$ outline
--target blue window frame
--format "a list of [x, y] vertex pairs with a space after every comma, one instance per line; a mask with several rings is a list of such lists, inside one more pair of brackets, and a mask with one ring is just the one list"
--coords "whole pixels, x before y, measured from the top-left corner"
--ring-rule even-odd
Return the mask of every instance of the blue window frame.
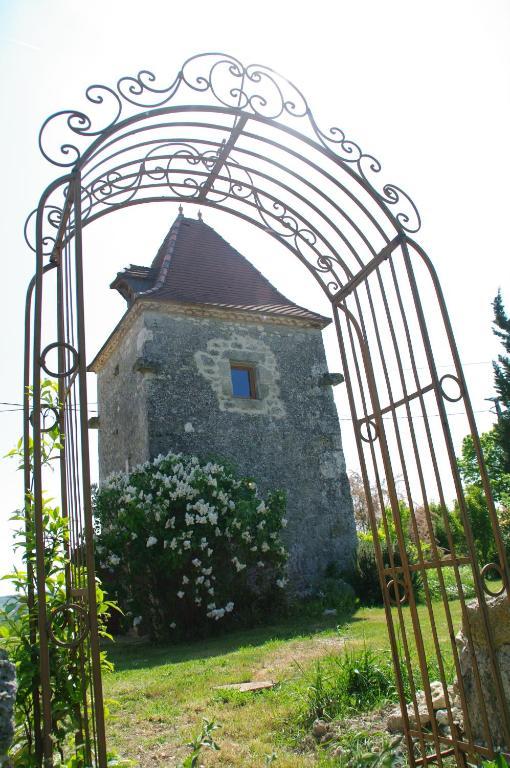
[[231, 371], [232, 393], [233, 397], [248, 398], [256, 398], [255, 379], [255, 372], [253, 366], [231, 363]]

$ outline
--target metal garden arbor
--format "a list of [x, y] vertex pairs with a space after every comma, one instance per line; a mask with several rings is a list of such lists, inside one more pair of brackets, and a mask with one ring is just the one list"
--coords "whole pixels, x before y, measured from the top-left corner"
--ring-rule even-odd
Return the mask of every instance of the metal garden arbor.
[[[43, 123], [38, 144], [46, 160], [67, 170], [46, 189], [26, 225], [26, 240], [36, 255], [36, 273], [28, 291], [25, 383], [33, 386], [33, 405], [25, 395], [25, 445], [34, 438], [33, 478], [27, 461], [25, 483], [35, 496], [36, 564], [39, 618], [33, 635], [40, 649], [40, 684], [34, 692], [39, 709], [41, 764], [52, 766], [50, 666], [53, 616], [47, 616], [44, 587], [45, 529], [42, 514], [40, 377], [51, 376], [59, 381], [60, 407], [57, 415], [64, 438], [60, 464], [63, 512], [69, 519], [71, 563], [68, 591], [68, 614], [77, 623], [71, 644], [82, 659], [82, 699], [83, 735], [91, 765], [105, 768], [106, 757], [96, 612], [92, 513], [90, 495], [82, 238], [83, 227], [118, 209], [150, 202], [186, 202], [215, 208], [252, 224], [287, 247], [318, 282], [331, 303], [372, 525], [392, 652], [411, 765], [443, 764], [449, 754], [462, 766], [467, 759], [495, 753], [488, 728], [482, 745], [475, 742], [460, 673], [454, 623], [444, 584], [446, 569], [454, 573], [464, 615], [466, 610], [460, 567], [472, 568], [477, 596], [484, 612], [486, 641], [490, 650], [494, 688], [510, 745], [510, 721], [486, 606], [486, 570], [496, 568], [508, 590], [509, 574], [466, 385], [438, 279], [429, 258], [411, 236], [421, 227], [418, 212], [409, 197], [397, 185], [380, 183], [381, 165], [337, 128], [321, 131], [299, 89], [265, 66], [245, 65], [229, 55], [209, 53], [189, 58], [170, 85], [160, 84], [150, 71], [120, 79], [115, 87], [94, 84], [85, 91], [93, 116], [74, 110], [59, 111]], [[480, 570], [449, 428], [448, 401], [464, 408], [479, 459], [499, 560]], [[417, 711], [416, 691], [423, 690], [429, 709], [432, 705], [423, 621], [432, 635], [432, 652], [444, 692], [450, 732], [441, 732], [433, 716], [428, 728], [410, 722], [406, 705]], [[445, 485], [453, 479], [465, 533], [467, 556], [456, 553], [446, 517]], [[413, 563], [406, 549], [395, 480], [400, 477], [418, 550]], [[444, 655], [453, 657], [464, 721], [462, 733], [453, 720]], [[450, 544], [449, 553], [438, 550], [433, 533], [432, 499], [438, 503]], [[418, 611], [411, 579], [416, 570], [423, 581], [425, 605]], [[441, 600], [432, 601], [427, 576], [436, 571], [441, 587]], [[53, 315], [55, 337], [43, 343], [43, 320]], [[377, 528], [383, 527], [391, 565], [384, 565]], [[377, 520], [369, 487], [376, 485], [383, 519]], [[451, 362], [446, 374], [439, 375], [436, 352]], [[448, 639], [440, 638], [439, 621], [448, 626]], [[423, 530], [431, 543], [427, 549], [419, 543]], [[59, 361], [55, 371], [48, 361], [52, 351]], [[58, 301], [47, 297], [50, 280]], [[486, 706], [477, 676], [480, 707]], [[411, 688], [404, 692], [404, 672]], [[427, 322], [431, 312], [440, 324]]]

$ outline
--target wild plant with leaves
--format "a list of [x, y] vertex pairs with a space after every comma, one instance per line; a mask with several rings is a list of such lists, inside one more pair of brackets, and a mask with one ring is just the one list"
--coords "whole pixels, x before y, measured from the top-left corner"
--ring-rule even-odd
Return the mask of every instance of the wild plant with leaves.
[[209, 721], [207, 718], [203, 718], [202, 730], [197, 734], [187, 746], [191, 748], [192, 752], [185, 759], [179, 768], [199, 768], [202, 751], [204, 748], [219, 752], [220, 748], [213, 737], [214, 731], [222, 727], [213, 721]]
[[[39, 645], [32, 640], [37, 627], [38, 601], [35, 579], [35, 536], [33, 495], [30, 491], [26, 496], [24, 509], [16, 511], [10, 519], [18, 525], [14, 538], [14, 548], [22, 553], [23, 567], [4, 577], [12, 586], [15, 596], [5, 604], [0, 617], [0, 643], [7, 651], [16, 668], [18, 687], [15, 711], [15, 737], [10, 752], [11, 763], [16, 768], [31, 768], [42, 764], [40, 737], [36, 727], [39, 671]], [[50, 646], [50, 675], [52, 690], [51, 708], [52, 720], [52, 736], [56, 759], [63, 766], [74, 760], [77, 766], [84, 764], [80, 756], [80, 736], [83, 726], [80, 712], [83, 700], [84, 671], [81, 667], [78, 650], [52, 642]], [[69, 561], [68, 549], [69, 533], [67, 520], [50, 498], [42, 497], [42, 514], [45, 542], [44, 557], [46, 610], [48, 616], [65, 607], [68, 598], [66, 584]], [[42, 434], [42, 462], [48, 468], [57, 456], [62, 443], [58, 423]], [[96, 593], [100, 634], [105, 635], [106, 617], [114, 605], [107, 601], [101, 588], [97, 584]], [[58, 411], [58, 398], [56, 384], [46, 379], [42, 384], [42, 402], [44, 407]], [[68, 640], [66, 622], [52, 622], [52, 628], [57, 639]], [[19, 459], [19, 468], [24, 469], [23, 447], [21, 439], [8, 456]], [[102, 660], [103, 669], [112, 669], [104, 654]], [[33, 446], [31, 442], [28, 461], [32, 462]]]

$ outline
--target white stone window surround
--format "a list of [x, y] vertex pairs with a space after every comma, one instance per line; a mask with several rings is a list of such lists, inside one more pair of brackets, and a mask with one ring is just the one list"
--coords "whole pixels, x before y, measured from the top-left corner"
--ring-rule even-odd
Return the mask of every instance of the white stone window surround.
[[[286, 414], [285, 408], [280, 396], [279, 380], [280, 376], [275, 355], [269, 347], [260, 339], [241, 334], [232, 333], [228, 338], [223, 337], [210, 339], [207, 344], [207, 351], [197, 351], [194, 356], [199, 373], [209, 382], [217, 397], [220, 410], [248, 414], [255, 416], [259, 414], [268, 415], [274, 418], [284, 418]], [[251, 398], [234, 396], [232, 392], [231, 363], [248, 366], [254, 369], [255, 376], [256, 398]]]

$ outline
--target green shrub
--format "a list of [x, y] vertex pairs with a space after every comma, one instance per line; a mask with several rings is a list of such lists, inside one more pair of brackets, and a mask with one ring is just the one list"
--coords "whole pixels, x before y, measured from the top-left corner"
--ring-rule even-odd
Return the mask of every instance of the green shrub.
[[482, 760], [481, 764], [482, 768], [508, 768], [508, 764], [502, 754], [498, 753], [493, 760]]
[[382, 596], [377, 565], [375, 555], [374, 545], [372, 541], [360, 541], [358, 544], [356, 564], [353, 576], [353, 587], [361, 603], [365, 605], [377, 605], [382, 604]]
[[[0, 633], [0, 645], [8, 651], [11, 661], [15, 664], [18, 684], [15, 713], [15, 737], [9, 754], [14, 766], [34, 766], [38, 764], [35, 753], [35, 734], [33, 685], [39, 676], [39, 646], [31, 642], [31, 629], [38, 618], [38, 596], [34, 586], [34, 606], [29, 608], [29, 592], [30, 578], [26, 571], [18, 570], [6, 577], [17, 591], [15, 597], [4, 604], [1, 614]], [[79, 708], [83, 699], [83, 689], [89, 685], [89, 671], [82, 671], [79, 658], [74, 649], [62, 644], [69, 639], [67, 621], [52, 622], [52, 631], [58, 642], [50, 643], [49, 662], [50, 666], [52, 721], [52, 737], [55, 751], [63, 755], [76, 750], [71, 738], [78, 734], [78, 746], [82, 726]], [[66, 588], [66, 544], [68, 540], [68, 521], [57, 507], [53, 507], [43, 498], [43, 519], [47, 535], [44, 557], [46, 574], [45, 583], [47, 616], [62, 610], [64, 618], [68, 598]], [[33, 571], [35, 563], [35, 545], [32, 528], [27, 535], [25, 528], [25, 511], [15, 513], [11, 519], [21, 524], [16, 534], [15, 547], [29, 553]], [[114, 605], [106, 600], [104, 592], [97, 583], [96, 592], [99, 636], [109, 637], [105, 629], [106, 617]], [[101, 666], [103, 671], [110, 671], [113, 667], [102, 653]]]
[[390, 658], [378, 656], [370, 649], [365, 648], [355, 651], [346, 651], [339, 663], [339, 683], [345, 695], [348, 709], [352, 711], [368, 711], [388, 701], [393, 701], [397, 699], [397, 693], [392, 662]]
[[[496, 546], [485, 493], [481, 485], [473, 484], [465, 487], [464, 494], [468, 516], [469, 516], [479, 564], [482, 567], [489, 562], [498, 561], [496, 553]], [[458, 503], [455, 501], [455, 509], [460, 518], [460, 513], [458, 509]]]
[[[358, 542], [356, 565], [352, 578], [352, 584], [358, 598], [363, 605], [381, 605], [383, 602], [373, 541], [363, 540]], [[420, 600], [423, 587], [421, 577], [418, 572], [412, 571], [411, 578], [415, 600]], [[387, 546], [385, 542], [380, 542], [384, 566], [389, 568], [391, 564]], [[396, 567], [401, 566], [402, 562], [398, 549], [394, 547], [393, 552], [393, 562]]]
[[286, 553], [280, 538], [281, 530], [286, 523], [284, 516], [285, 500], [282, 491], [270, 492], [265, 501], [258, 495], [255, 483], [250, 479], [239, 479], [227, 468], [217, 463], [201, 462], [196, 457], [170, 453], [133, 469], [129, 474], [121, 473], [111, 476], [95, 495], [95, 515], [98, 526], [96, 547], [101, 575], [109, 592], [115, 597], [130, 623], [155, 639], [178, 639], [205, 635], [220, 624], [227, 625], [235, 621], [250, 623], [278, 608], [283, 603], [286, 580], [283, 575]]
[[338, 692], [334, 684], [334, 679], [324, 662], [317, 661], [311, 672], [308, 673], [308, 683], [305, 690], [304, 699], [304, 707], [302, 719], [308, 726], [317, 719], [333, 720], [339, 713], [339, 697]]
[[322, 580], [316, 593], [316, 596], [322, 609], [335, 609], [339, 613], [351, 613], [359, 602], [354, 589], [349, 583], [340, 577], [326, 576]]
[[352, 579], [352, 570], [347, 574], [335, 564], [329, 564], [325, 569], [323, 578], [316, 584], [311, 592], [305, 596], [299, 595], [290, 596], [286, 608], [286, 615], [310, 619], [315, 618], [319, 619], [329, 612], [333, 612], [344, 620], [351, 616], [359, 604], [359, 600], [351, 583]]
[[180, 768], [197, 768], [201, 765], [202, 749], [205, 748], [215, 751], [219, 751], [220, 747], [215, 741], [213, 737], [213, 732], [221, 727], [213, 721], [203, 718], [203, 723], [201, 731], [192, 740], [187, 746], [192, 749], [192, 753], [188, 755], [180, 766]]
[[[473, 574], [472, 570], [470, 566], [461, 566], [459, 569], [459, 574], [463, 590], [464, 598], [469, 599], [476, 597]], [[443, 567], [442, 571], [446, 595], [448, 600], [456, 600], [459, 596], [454, 571], [452, 567]], [[428, 586], [432, 599], [442, 599], [441, 587], [436, 569], [430, 569], [427, 573]]]

